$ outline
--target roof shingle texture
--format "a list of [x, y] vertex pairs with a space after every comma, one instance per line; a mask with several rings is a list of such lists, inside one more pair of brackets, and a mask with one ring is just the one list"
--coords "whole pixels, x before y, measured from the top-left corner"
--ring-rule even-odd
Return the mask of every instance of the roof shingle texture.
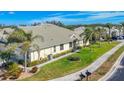
[[33, 43], [33, 44], [37, 44], [41, 49], [43, 48], [47, 48], [53, 46], [62, 44], [70, 42], [72, 42], [74, 38], [71, 38], [71, 37], [74, 33], [74, 32], [68, 29], [60, 27], [55, 25], [49, 24], [43, 24], [39, 26], [33, 26], [19, 27], [22, 29], [27, 32], [28, 32], [32, 31], [33, 35], [33, 36], [40, 35], [43, 37], [44, 41], [41, 41], [41, 39], [36, 39]]

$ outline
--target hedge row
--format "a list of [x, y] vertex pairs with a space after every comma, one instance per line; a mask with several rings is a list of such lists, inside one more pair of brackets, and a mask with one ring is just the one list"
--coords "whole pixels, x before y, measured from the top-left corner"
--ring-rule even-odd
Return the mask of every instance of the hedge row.
[[72, 50], [68, 50], [54, 55], [53, 54], [53, 58], [56, 58], [66, 54], [72, 52]]

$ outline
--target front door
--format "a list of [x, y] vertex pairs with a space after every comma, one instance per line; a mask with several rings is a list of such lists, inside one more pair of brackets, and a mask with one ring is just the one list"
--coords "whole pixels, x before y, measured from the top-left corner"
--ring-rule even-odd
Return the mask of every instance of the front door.
[[48, 60], [52, 60], [53, 59], [53, 55], [51, 54], [48, 55]]

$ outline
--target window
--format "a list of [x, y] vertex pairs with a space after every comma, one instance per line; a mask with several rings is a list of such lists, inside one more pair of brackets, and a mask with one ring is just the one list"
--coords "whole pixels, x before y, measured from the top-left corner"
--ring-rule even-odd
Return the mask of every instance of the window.
[[56, 46], [54, 46], [54, 52], [56, 52]]
[[60, 44], [60, 50], [63, 50], [64, 49], [64, 45], [62, 44]]
[[72, 47], [72, 42], [69, 42], [69, 47]]

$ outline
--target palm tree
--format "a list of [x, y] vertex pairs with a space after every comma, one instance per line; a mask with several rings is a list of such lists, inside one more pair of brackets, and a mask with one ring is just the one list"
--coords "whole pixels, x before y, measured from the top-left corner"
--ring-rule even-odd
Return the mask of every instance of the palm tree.
[[123, 36], [124, 34], [124, 22], [121, 22], [121, 24], [123, 28]]
[[96, 30], [96, 32], [95, 32], [97, 36], [97, 38], [99, 42], [99, 48], [101, 45], [101, 38], [104, 37], [105, 39], [104, 34], [105, 31], [103, 27], [97, 27]]
[[118, 25], [116, 26], [119, 31], [119, 37], [121, 35], [120, 32], [121, 34], [122, 26], [120, 25]]
[[20, 48], [22, 49], [21, 53], [22, 52], [23, 55], [24, 53], [24, 71], [27, 72], [27, 68], [26, 70], [27, 66], [27, 57], [30, 46], [31, 43], [28, 41], [24, 41]]
[[10, 34], [7, 38], [7, 44], [13, 43], [17, 42], [15, 43], [20, 43], [28, 39], [27, 38], [25, 35], [25, 32], [23, 30], [19, 29], [20, 30], [16, 30]]
[[27, 38], [27, 40], [23, 42], [21, 46], [22, 52], [24, 55], [24, 61], [25, 59], [24, 63], [25, 61], [24, 68], [25, 73], [27, 70], [26, 71], [27, 63], [27, 59], [28, 53], [30, 49], [31, 46], [32, 48], [32, 46], [36, 48], [38, 55], [38, 60], [40, 60], [40, 49], [38, 45], [37, 44], [33, 44], [33, 42], [36, 38], [37, 40], [39, 37], [42, 42], [44, 40], [42, 36], [40, 35], [33, 36], [32, 33], [32, 32], [29, 33], [25, 33], [25, 34]]
[[[92, 43], [93, 35], [95, 31], [91, 28], [87, 27], [84, 32], [80, 34], [80, 37], [83, 37], [84, 45], [85, 47], [87, 43], [88, 42]], [[90, 49], [91, 51], [91, 46]]]
[[28, 32], [30, 33], [26, 33], [27, 41], [31, 42], [29, 43], [32, 44], [32, 48], [33, 47], [37, 50], [38, 56], [38, 60], [40, 60], [40, 49], [38, 44], [33, 44], [34, 40], [39, 39], [40, 39], [41, 42], [45, 41], [44, 40], [43, 36], [39, 35], [33, 36], [32, 32]]
[[109, 29], [108, 40], [110, 44], [111, 36], [111, 29], [113, 25], [111, 23], [107, 23], [105, 26]]
[[[40, 35], [33, 36], [32, 31], [27, 33], [23, 30], [22, 29], [18, 29], [18, 31], [15, 31], [11, 34], [10, 35], [8, 38], [8, 43], [6, 44], [10, 44], [11, 42], [11, 44], [15, 43], [19, 43], [18, 44], [22, 51], [21, 52], [23, 55], [24, 53], [24, 70], [26, 73], [27, 69], [26, 71], [27, 63], [27, 56], [30, 49], [30, 47], [34, 46], [33, 41], [36, 39], [40, 38], [41, 41], [43, 41], [43, 37]], [[40, 59], [40, 55], [39, 51], [40, 51], [37, 44], [35, 44], [35, 47], [38, 52], [38, 61]]]

